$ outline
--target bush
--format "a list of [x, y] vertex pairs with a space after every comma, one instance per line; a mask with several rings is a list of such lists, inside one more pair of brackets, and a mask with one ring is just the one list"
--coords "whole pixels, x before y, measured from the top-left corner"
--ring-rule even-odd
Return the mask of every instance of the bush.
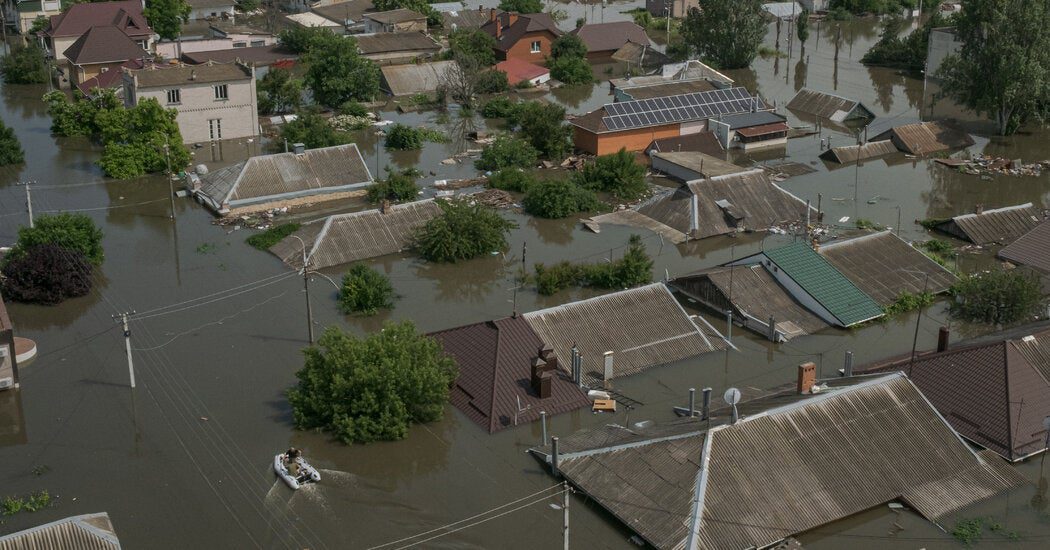
[[338, 114], [357, 117], [365, 117], [369, 116], [369, 112], [365, 105], [353, 100], [342, 103], [337, 110]]
[[951, 289], [957, 301], [952, 305], [953, 312], [963, 319], [991, 324], [1009, 324], [1026, 319], [1038, 313], [1044, 304], [1038, 279], [1024, 275], [1020, 272], [1014, 271], [997, 271], [965, 276]]
[[417, 331], [412, 323], [407, 321], [399, 324], [389, 323], [379, 332], [360, 340], [333, 327], [326, 330], [315, 347], [306, 348], [304, 366], [297, 374], [298, 384], [288, 391], [288, 400], [292, 407], [294, 424], [300, 429], [321, 429], [330, 433], [346, 444], [401, 439], [407, 434], [410, 424], [436, 421], [441, 418], [448, 399], [449, 389], [457, 375], [456, 363], [445, 355], [439, 343]]
[[592, 264], [574, 264], [566, 261], [547, 268], [542, 262], [535, 265], [535, 280], [538, 292], [543, 295], [551, 295], [571, 286], [581, 286], [610, 289], [623, 289], [651, 282], [653, 262], [646, 252], [639, 235], [632, 235], [629, 241], [628, 247], [621, 259], [612, 262]]
[[297, 223], [285, 223], [283, 224], [275, 225], [264, 231], [251, 236], [246, 239], [246, 243], [255, 248], [261, 250], [266, 251], [274, 245], [299, 229], [301, 225]]
[[327, 119], [314, 110], [308, 110], [297, 114], [297, 119], [280, 126], [280, 138], [271, 144], [275, 150], [283, 150], [285, 142], [290, 146], [296, 143], [302, 143], [309, 149], [328, 147], [346, 144], [352, 142], [352, 137], [348, 134], [335, 128]]
[[563, 218], [577, 213], [597, 210], [601, 207], [601, 203], [592, 191], [582, 188], [567, 179], [542, 180], [527, 187], [522, 203], [525, 211], [530, 214], [545, 218]]
[[0, 59], [0, 70], [4, 83], [11, 84], [37, 84], [47, 82], [48, 73], [43, 50], [34, 41], [30, 41], [29, 45], [12, 50], [9, 54]]
[[512, 126], [516, 124], [516, 118], [520, 109], [521, 103], [512, 100], [504, 96], [498, 96], [486, 102], [482, 107], [481, 113], [484, 118], [503, 118], [508, 120], [508, 124]]
[[498, 6], [500, 10], [508, 12], [515, 12], [523, 14], [541, 13], [544, 7], [542, 0], [501, 0]]
[[494, 51], [497, 45], [495, 38], [491, 35], [479, 29], [459, 29], [450, 33], [448, 37], [449, 47], [448, 58], [472, 58], [478, 66], [485, 67], [494, 65], [496, 61]]
[[379, 309], [386, 309], [393, 306], [394, 294], [389, 279], [383, 274], [360, 262], [351, 266], [349, 270], [344, 274], [338, 298], [340, 309], [346, 314], [357, 313], [368, 315], [375, 315]]
[[506, 73], [493, 69], [480, 72], [476, 78], [475, 87], [475, 92], [484, 94], [503, 92], [509, 90], [509, 85]]
[[20, 302], [55, 305], [69, 298], [83, 296], [89, 293], [92, 287], [92, 266], [83, 253], [54, 244], [37, 244], [6, 260], [2, 270], [4, 276], [3, 293], [6, 298]]
[[589, 189], [608, 192], [619, 199], [629, 201], [637, 200], [645, 195], [649, 191], [645, 179], [645, 168], [636, 162], [633, 154], [622, 148], [619, 152], [598, 157], [595, 162], [586, 164], [583, 170], [574, 174], [574, 180], [582, 187]]
[[310, 28], [294, 25], [281, 31], [278, 35], [278, 41], [281, 46], [297, 54], [306, 54], [321, 45], [328, 39], [327, 34], [332, 34], [330, 30], [321, 28]]
[[431, 220], [418, 230], [414, 237], [414, 244], [419, 253], [424, 259], [434, 262], [455, 262], [506, 249], [508, 232], [518, 226], [514, 222], [505, 219], [493, 209], [462, 199], [449, 201], [443, 200], [436, 201], [443, 211], [441, 215]]
[[378, 203], [383, 200], [389, 200], [397, 202], [415, 199], [419, 192], [419, 188], [415, 182], [415, 172], [410, 170], [393, 173], [388, 173], [386, 180], [380, 180], [368, 187], [366, 198], [370, 203]]
[[541, 155], [550, 160], [560, 160], [566, 156], [572, 147], [572, 128], [565, 123], [565, 108], [555, 104], [533, 101], [522, 103], [517, 121], [520, 125], [520, 133], [532, 146]]
[[488, 186], [492, 188], [517, 192], [525, 192], [529, 186], [536, 181], [532, 174], [523, 170], [514, 168], [497, 171], [488, 178]]
[[[575, 34], [564, 34], [553, 42], [551, 46], [551, 58], [556, 59], [565, 57], [586, 58], [588, 52], [587, 47], [579, 36]], [[648, 12], [643, 10], [643, 13], [648, 14]]]
[[440, 143], [447, 142], [448, 138], [443, 134], [437, 131], [421, 127], [411, 127], [399, 123], [394, 125], [386, 132], [385, 145], [388, 149], [403, 150], [413, 150], [422, 148], [424, 142], [428, 141]]
[[538, 153], [528, 142], [519, 138], [501, 135], [497, 137], [494, 141], [483, 149], [479, 159], [475, 163], [475, 167], [480, 170], [491, 171], [503, 170], [509, 168], [520, 168], [524, 169], [531, 168], [536, 164]]
[[569, 85], [580, 84], [589, 84], [595, 81], [591, 65], [584, 58], [568, 57], [562, 57], [555, 59], [551, 59], [549, 63], [551, 78], [562, 82]]
[[914, 294], [905, 291], [900, 293], [894, 302], [888, 306], [884, 308], [886, 315], [891, 316], [911, 311], [925, 307], [933, 303], [935, 298], [933, 294], [929, 293], [924, 293]]
[[62, 213], [55, 215], [41, 215], [35, 218], [34, 227], [24, 227], [19, 228], [17, 241], [5, 259], [9, 260], [22, 257], [33, 247], [46, 244], [53, 245], [82, 254], [87, 261], [94, 265], [100, 265], [105, 257], [102, 243], [103, 232], [96, 227], [92, 219], [86, 215], [75, 213]]
[[894, 17], [885, 23], [881, 37], [861, 59], [861, 63], [869, 65], [883, 66], [921, 72], [925, 67], [929, 36], [933, 28], [945, 26], [948, 21], [936, 11], [921, 28], [903, 37], [899, 36], [903, 22], [900, 18]]
[[4, 166], [14, 164], [18, 164], [24, 162], [24, 151], [18, 139], [13, 130], [0, 121], [0, 166]]

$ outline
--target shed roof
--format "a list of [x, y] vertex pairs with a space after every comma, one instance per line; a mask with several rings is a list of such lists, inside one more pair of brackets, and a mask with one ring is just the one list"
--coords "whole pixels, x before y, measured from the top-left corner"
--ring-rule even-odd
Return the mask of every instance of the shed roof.
[[307, 150], [301, 156], [291, 152], [257, 156], [201, 176], [201, 193], [217, 205], [228, 204], [232, 207], [265, 202], [286, 198], [316, 195], [371, 184], [371, 175], [355, 143], [337, 146]]
[[663, 53], [655, 49], [649, 44], [640, 44], [630, 41], [624, 44], [610, 55], [611, 60], [641, 66], [643, 70], [650, 67], [662, 65], [667, 62], [669, 58]]
[[847, 120], [859, 118], [868, 119], [876, 117], [872, 111], [858, 101], [840, 96], [803, 88], [787, 103], [787, 108], [791, 110], [836, 122], [843, 122]]
[[560, 36], [564, 33], [558, 28], [556, 23], [547, 13], [522, 14], [507, 12], [501, 12], [497, 14], [496, 21], [487, 21], [481, 26], [481, 30], [495, 37], [497, 24], [502, 25], [500, 36], [497, 40], [497, 50], [508, 51], [526, 34], [537, 32], [546, 32], [556, 37]]
[[445, 82], [447, 73], [454, 65], [455, 61], [436, 61], [438, 62], [404, 65], [381, 66], [383, 81], [383, 89], [394, 96], [400, 96], [434, 92]]
[[440, 45], [422, 32], [397, 32], [393, 33], [383, 33], [355, 35], [359, 51], [364, 55], [414, 51], [431, 51], [435, 52], [441, 49]]
[[298, 59], [299, 55], [278, 44], [271, 45], [230, 49], [184, 53], [182, 57], [186, 62], [194, 64], [203, 64], [212, 61], [218, 63], [225, 63], [240, 62], [252, 64], [258, 66], [271, 65], [283, 61]]
[[0, 537], [0, 550], [31, 550], [55, 548], [66, 550], [119, 550], [121, 546], [107, 512], [103, 512], [69, 517], [6, 535]]
[[300, 13], [286, 14], [287, 19], [304, 27], [311, 28], [317, 27], [320, 28], [340, 28], [345, 25], [339, 21], [334, 21], [316, 13], [310, 12], [302, 12]]
[[[447, 11], [442, 11], [443, 26], [446, 30], [461, 29], [477, 29], [490, 21], [490, 13], [489, 9], [477, 9], [462, 8], [457, 10]], [[503, 11], [497, 10], [497, 15]], [[432, 7], [437, 6], [432, 3]]]
[[1050, 220], [1045, 220], [998, 252], [998, 257], [1016, 264], [1030, 266], [1045, 272], [1050, 272]]
[[968, 147], [974, 145], [974, 140], [965, 132], [945, 122], [920, 122], [912, 124], [901, 125], [881, 133], [874, 137], [872, 141], [885, 140], [892, 140], [899, 149], [907, 153], [915, 155], [924, 155], [936, 152]]
[[77, 65], [111, 63], [122, 63], [132, 59], [140, 59], [149, 57], [148, 53], [127, 35], [115, 26], [98, 26], [90, 28], [66, 49], [63, 54], [68, 59]]
[[375, 209], [352, 213], [335, 215], [304, 225], [297, 231], [271, 247], [270, 251], [292, 267], [298, 268], [302, 266], [302, 239], [308, 251], [307, 260], [312, 269], [320, 269], [400, 252], [410, 246], [416, 230], [430, 220], [441, 214], [441, 208], [432, 198], [392, 206], [385, 212]]
[[1050, 330], [1045, 329], [1023, 337], [982, 344], [968, 345], [945, 351], [922, 354], [911, 364], [910, 356], [886, 363], [866, 366], [863, 370], [874, 372], [904, 371], [930, 400], [940, 413], [963, 437], [1012, 461], [1021, 460], [1045, 450], [1046, 432], [1042, 425], [1043, 419], [1050, 416]]
[[663, 152], [673, 152], [686, 151], [697, 152], [720, 158], [724, 157], [725, 151], [714, 132], [703, 131], [695, 133], [672, 137], [658, 139], [653, 141], [645, 150], [650, 151], [654, 149]]
[[93, 27], [104, 26], [112, 26], [133, 37], [145, 37], [154, 33], [142, 13], [143, 6], [139, 0], [119, 1], [71, 4], [63, 13], [51, 16], [49, 20], [49, 26], [42, 34], [53, 37], [63, 37], [80, 36]]
[[585, 379], [601, 380], [603, 376], [603, 356], [606, 351], [614, 351], [614, 377], [629, 376], [655, 366], [666, 364], [728, 347], [722, 335], [701, 318], [692, 320], [663, 283], [655, 283], [525, 314], [524, 318], [543, 341], [552, 347], [560, 358], [571, 358], [571, 348], [575, 343], [583, 357], [583, 375]]
[[731, 130], [735, 130], [763, 126], [773, 124], [780, 124], [785, 122], [787, 118], [770, 111], [759, 111], [755, 112], [749, 112], [730, 115], [720, 118], [721, 122], [728, 124]]
[[836, 147], [829, 149], [820, 155], [820, 158], [830, 161], [844, 164], [881, 156], [893, 154], [898, 152], [898, 150], [891, 140], [882, 140], [878, 141], [870, 141], [864, 144]]
[[822, 244], [817, 251], [860, 289], [884, 307], [893, 304], [902, 293], [921, 294], [925, 288], [930, 294], [938, 294], [947, 291], [958, 279], [955, 275], [897, 236], [890, 229], [882, 232]]
[[1040, 223], [1041, 219], [1032, 203], [1026, 203], [1021, 205], [1010, 206], [996, 209], [985, 210], [980, 214], [973, 213], [957, 216], [939, 224], [935, 228], [959, 238], [981, 245], [996, 243], [1009, 243], [1023, 235]]
[[507, 75], [509, 84], [514, 85], [520, 82], [534, 79], [549, 74], [549, 69], [517, 58], [511, 58], [496, 64], [496, 70], [503, 72]]
[[649, 45], [650, 41], [644, 29], [632, 21], [619, 21], [606, 23], [585, 24], [572, 30], [569, 34], [576, 34], [586, 46], [589, 53], [596, 52], [614, 52], [629, 42], [641, 45]]
[[344, 23], [348, 20], [355, 23], [360, 23], [365, 13], [373, 8], [373, 4], [372, 0], [344, 0], [317, 6], [311, 8], [311, 11], [333, 21]]
[[254, 79], [253, 70], [248, 66], [236, 63], [207, 63], [200, 65], [166, 66], [151, 65], [147, 68], [130, 71], [135, 77], [138, 88], [168, 87], [182, 85], [241, 81]]
[[718, 89], [711, 81], [704, 79], [677, 81], [665, 81], [661, 80], [657, 83], [646, 85], [618, 87], [629, 100], [638, 100], [679, 95]]
[[426, 16], [416, 11], [404, 8], [400, 8], [392, 10], [380, 12], [371, 12], [363, 14], [363, 18], [372, 20], [382, 24], [394, 24], [412, 21], [426, 20]]
[[815, 252], [808, 244], [796, 242], [761, 253], [773, 263], [834, 316], [843, 326], [847, 327], [883, 316], [884, 312], [880, 306], [825, 258]]
[[[513, 426], [516, 418], [518, 423], [527, 423], [539, 419], [541, 410], [552, 416], [591, 405], [588, 396], [560, 370], [551, 371], [551, 396], [542, 400], [532, 389], [530, 383], [532, 362], [539, 357], [539, 351], [545, 344], [523, 318], [518, 316], [445, 330], [430, 334], [443, 346], [445, 353], [454, 359], [459, 367], [459, 374], [450, 394], [450, 402], [473, 421], [491, 433]], [[564, 357], [558, 357], [558, 362], [569, 360]], [[527, 409], [521, 413], [519, 407]]]
[[[785, 538], [841, 519], [899, 498], [933, 522], [991, 496], [1026, 483], [1020, 475], [988, 452], [975, 453], [965, 444], [910, 381], [900, 373], [878, 377], [854, 377], [848, 386], [835, 385], [813, 396], [777, 395], [757, 400], [741, 420], [734, 424], [716, 418], [712, 429], [701, 419], [686, 419], [630, 430], [613, 426], [566, 438], [558, 469], [572, 483], [657, 548], [693, 550], [699, 548], [740, 549], [770, 546]], [[546, 447], [531, 450], [543, 460], [549, 460]]]
[[695, 152], [655, 152], [652, 156], [684, 168], [705, 178], [721, 176], [749, 171], [748, 169], [706, 154]]

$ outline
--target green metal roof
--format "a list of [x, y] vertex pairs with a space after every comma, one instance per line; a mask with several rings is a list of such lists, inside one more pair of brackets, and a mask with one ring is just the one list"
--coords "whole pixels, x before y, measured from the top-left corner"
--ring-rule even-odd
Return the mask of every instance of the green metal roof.
[[869, 296], [856, 286], [822, 256], [805, 243], [795, 243], [764, 252], [765, 256], [823, 306], [846, 327], [884, 315], [883, 309]]

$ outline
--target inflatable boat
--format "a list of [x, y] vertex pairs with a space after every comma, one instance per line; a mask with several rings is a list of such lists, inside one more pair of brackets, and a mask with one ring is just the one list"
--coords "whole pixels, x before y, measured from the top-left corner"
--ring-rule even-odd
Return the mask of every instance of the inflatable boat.
[[295, 461], [299, 467], [299, 476], [292, 475], [284, 463], [285, 453], [278, 453], [274, 459], [274, 471], [288, 486], [294, 490], [299, 488], [303, 484], [309, 482], [316, 482], [320, 481], [320, 476], [316, 469], [309, 465], [301, 456], [296, 458]]

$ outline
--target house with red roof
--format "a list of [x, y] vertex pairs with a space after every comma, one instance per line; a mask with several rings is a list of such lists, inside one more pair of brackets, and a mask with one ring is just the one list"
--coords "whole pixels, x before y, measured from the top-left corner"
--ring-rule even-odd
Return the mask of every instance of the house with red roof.
[[545, 67], [524, 61], [520, 59], [514, 58], [499, 62], [495, 67], [497, 70], [507, 74], [508, 84], [512, 86], [516, 86], [523, 82], [527, 82], [533, 86], [536, 86], [550, 81], [550, 71]]
[[495, 53], [498, 60], [517, 59], [535, 64], [543, 63], [550, 54], [550, 48], [553, 41], [563, 34], [549, 14], [540, 13], [532, 14], [520, 14], [512, 12], [498, 12], [494, 8], [490, 13], [489, 21], [482, 26], [481, 30], [493, 36], [497, 43]]

